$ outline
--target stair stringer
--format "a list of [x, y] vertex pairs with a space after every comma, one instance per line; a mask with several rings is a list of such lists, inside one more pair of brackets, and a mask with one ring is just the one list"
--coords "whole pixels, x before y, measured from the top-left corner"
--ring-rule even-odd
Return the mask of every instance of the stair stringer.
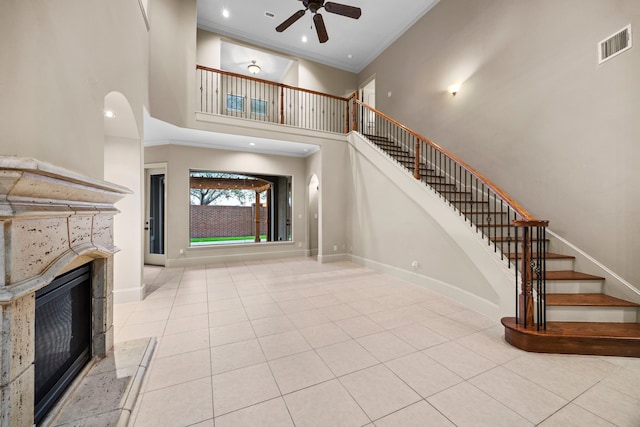
[[380, 259], [372, 259], [355, 254], [350, 254], [353, 261], [391, 274], [449, 296], [477, 311], [497, 320], [505, 316], [513, 316], [515, 305], [515, 273], [513, 268], [509, 269], [506, 260], [501, 260], [499, 255], [475, 229], [434, 190], [414, 178], [411, 173], [380, 149], [356, 132], [351, 132], [348, 136], [348, 141], [351, 147], [352, 168], [358, 167], [353, 163], [362, 160], [368, 162], [392, 183], [401, 192], [427, 214], [458, 249], [459, 263], [466, 262], [473, 266], [494, 295], [491, 299], [474, 294], [456, 285], [429, 275], [429, 272], [416, 272], [407, 267], [396, 265]]

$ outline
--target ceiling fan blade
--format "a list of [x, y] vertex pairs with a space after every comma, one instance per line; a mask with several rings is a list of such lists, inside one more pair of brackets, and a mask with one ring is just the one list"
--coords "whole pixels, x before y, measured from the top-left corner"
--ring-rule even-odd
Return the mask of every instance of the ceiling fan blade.
[[328, 12], [344, 16], [355, 19], [358, 19], [361, 15], [361, 10], [359, 7], [355, 7], [331, 2], [324, 3], [324, 9]]
[[313, 19], [316, 29], [318, 37], [320, 43], [325, 43], [329, 39], [322, 15], [318, 13], [314, 14]]
[[303, 9], [298, 11], [278, 26], [276, 27], [276, 31], [278, 32], [282, 32], [298, 20], [305, 14], [306, 10]]

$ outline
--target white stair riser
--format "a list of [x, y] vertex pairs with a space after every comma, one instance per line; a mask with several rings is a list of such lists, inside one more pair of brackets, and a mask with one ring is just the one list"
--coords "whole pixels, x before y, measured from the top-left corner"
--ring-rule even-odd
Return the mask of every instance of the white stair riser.
[[604, 285], [603, 281], [599, 280], [587, 281], [548, 281], [546, 283], [546, 289], [548, 294], [555, 293], [571, 294], [584, 293], [603, 293]]
[[626, 322], [631, 323], [638, 322], [638, 309], [634, 307], [620, 307], [566, 306], [547, 306], [547, 321], [572, 322]]
[[[573, 259], [547, 259], [546, 264], [546, 271], [569, 271], [573, 270]], [[521, 270], [521, 261], [517, 261], [520, 262], [518, 266], [518, 270]], [[563, 293], [559, 291], [555, 293]], [[548, 280], [547, 283], [551, 283]], [[493, 247], [493, 242], [492, 245]]]
[[574, 270], [574, 259], [571, 258], [567, 259], [546, 259], [546, 267], [547, 271], [570, 271]]

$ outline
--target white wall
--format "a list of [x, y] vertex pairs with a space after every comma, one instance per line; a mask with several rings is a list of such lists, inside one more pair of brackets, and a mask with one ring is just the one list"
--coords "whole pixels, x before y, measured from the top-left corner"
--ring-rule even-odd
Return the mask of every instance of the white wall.
[[[486, 175], [537, 217], [550, 221], [550, 228], [638, 288], [640, 283], [640, 266], [633, 257], [640, 252], [640, 226], [637, 220], [640, 208], [637, 186], [637, 160], [640, 156], [640, 122], [637, 118], [640, 99], [640, 2], [628, 0], [543, 0], [539, 1], [487, 0], [480, 2], [445, 0], [440, 2], [408, 31], [359, 74], [361, 81], [376, 74], [377, 108], [448, 149]], [[634, 26], [634, 48], [603, 65], [597, 65], [597, 43], [630, 23]], [[446, 92], [447, 85], [463, 80], [461, 91], [454, 97]], [[578, 261], [576, 267], [582, 271], [600, 273], [593, 265]]]

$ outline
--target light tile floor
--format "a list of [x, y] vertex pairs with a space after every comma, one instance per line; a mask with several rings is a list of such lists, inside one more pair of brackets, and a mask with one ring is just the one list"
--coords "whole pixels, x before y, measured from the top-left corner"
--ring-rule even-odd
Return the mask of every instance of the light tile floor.
[[142, 302], [115, 306], [114, 315], [116, 342], [156, 335], [159, 342], [129, 425], [138, 427], [147, 426], [297, 426], [532, 426], [640, 426], [640, 359], [536, 354], [519, 351], [504, 342], [503, 329], [496, 320], [488, 319], [447, 298], [389, 276], [349, 263], [320, 264], [309, 258], [292, 258], [275, 260], [182, 268], [144, 267], [149, 296]]

